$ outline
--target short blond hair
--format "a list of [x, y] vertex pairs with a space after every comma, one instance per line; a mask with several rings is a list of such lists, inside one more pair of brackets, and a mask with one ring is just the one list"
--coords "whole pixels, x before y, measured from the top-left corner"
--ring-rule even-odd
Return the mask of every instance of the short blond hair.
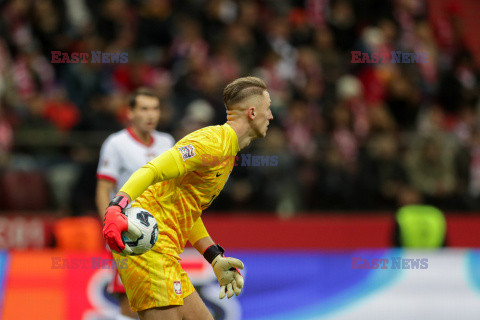
[[267, 87], [264, 81], [256, 77], [251, 76], [239, 78], [233, 81], [226, 86], [223, 92], [223, 97], [225, 106], [227, 110], [231, 109], [235, 105], [243, 101], [247, 98], [254, 95], [262, 95], [265, 90], [267, 90]]

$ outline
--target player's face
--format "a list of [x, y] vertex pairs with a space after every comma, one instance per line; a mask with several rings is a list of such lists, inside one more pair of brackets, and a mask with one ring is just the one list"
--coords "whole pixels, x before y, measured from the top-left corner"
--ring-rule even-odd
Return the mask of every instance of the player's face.
[[154, 97], [140, 95], [136, 97], [136, 104], [134, 108], [130, 109], [129, 116], [132, 126], [138, 130], [142, 132], [150, 132], [156, 128], [160, 118], [160, 108], [158, 99]]
[[255, 108], [255, 118], [253, 123], [253, 127], [258, 137], [265, 137], [268, 129], [269, 124], [273, 117], [270, 107], [271, 101], [269, 93], [265, 90], [262, 98], [258, 100], [258, 104]]

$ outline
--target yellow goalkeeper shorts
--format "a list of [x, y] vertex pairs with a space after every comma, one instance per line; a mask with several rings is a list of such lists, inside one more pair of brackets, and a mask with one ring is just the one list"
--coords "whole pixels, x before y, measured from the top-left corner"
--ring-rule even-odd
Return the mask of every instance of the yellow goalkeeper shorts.
[[121, 261], [117, 267], [127, 295], [132, 311], [136, 312], [156, 307], [163, 307], [171, 305], [183, 305], [183, 299], [194, 292], [194, 288], [188, 276], [181, 266], [179, 262], [175, 257], [151, 250], [139, 256], [127, 256], [127, 260], [120, 260], [126, 258], [114, 253], [114, 258]]

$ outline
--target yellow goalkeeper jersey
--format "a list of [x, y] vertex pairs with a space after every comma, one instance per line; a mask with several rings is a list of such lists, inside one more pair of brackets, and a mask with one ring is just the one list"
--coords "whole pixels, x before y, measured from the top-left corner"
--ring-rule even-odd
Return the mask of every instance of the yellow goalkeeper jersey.
[[[169, 152], [178, 152], [175, 159], [179, 168], [183, 166], [185, 174], [169, 180], [159, 182], [151, 185], [136, 199], [132, 206], [144, 208], [153, 214], [157, 220], [159, 227], [159, 239], [152, 250], [177, 257], [183, 250], [189, 238], [190, 231], [196, 221], [201, 215], [203, 210], [207, 208], [219, 194], [223, 188], [234, 166], [236, 154], [239, 150], [238, 138], [235, 132], [228, 124], [205, 127], [186, 136], [175, 144]], [[155, 159], [148, 164], [154, 167]]]

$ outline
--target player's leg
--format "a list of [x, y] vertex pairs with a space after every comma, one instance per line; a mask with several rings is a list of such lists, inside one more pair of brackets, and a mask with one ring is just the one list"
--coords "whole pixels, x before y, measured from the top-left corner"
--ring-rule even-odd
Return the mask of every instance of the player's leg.
[[120, 312], [123, 317], [124, 315], [123, 319], [125, 319], [125, 317], [133, 319], [137, 319], [137, 314], [134, 312], [132, 312], [130, 307], [127, 295], [124, 293], [118, 295], [119, 300], [120, 304]]
[[213, 317], [204, 303], [197, 292], [198, 291], [194, 291], [194, 292], [185, 298], [184, 299], [184, 305], [179, 308], [182, 316], [182, 320], [214, 320]]
[[153, 308], [137, 312], [141, 320], [214, 320], [211, 314], [196, 291], [194, 291], [184, 299], [184, 306], [174, 306]]
[[179, 311], [180, 306], [168, 306], [166, 307], [159, 307], [151, 308], [146, 310], [138, 311], [138, 313], [140, 320], [182, 320], [182, 318]]

